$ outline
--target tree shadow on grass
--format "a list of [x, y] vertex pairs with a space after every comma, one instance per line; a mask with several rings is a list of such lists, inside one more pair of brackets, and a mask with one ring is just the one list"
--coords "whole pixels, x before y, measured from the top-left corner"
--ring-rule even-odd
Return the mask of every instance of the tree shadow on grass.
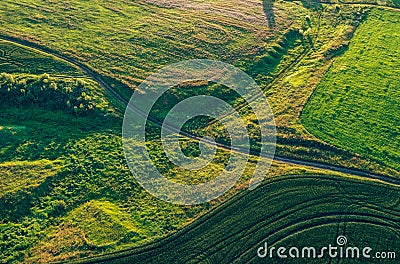
[[269, 28], [273, 28], [275, 26], [276, 22], [275, 23], [275, 18], [273, 10], [273, 5], [275, 0], [263, 0], [263, 5], [264, 13], [265, 13]]
[[318, 9], [322, 8], [322, 5], [320, 0], [301, 0], [302, 3], [305, 8], [310, 9]]

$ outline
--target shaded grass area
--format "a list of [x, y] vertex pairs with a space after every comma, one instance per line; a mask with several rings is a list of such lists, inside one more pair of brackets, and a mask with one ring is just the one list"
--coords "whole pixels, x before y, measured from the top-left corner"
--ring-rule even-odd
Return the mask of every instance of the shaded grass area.
[[[336, 245], [336, 237], [340, 235], [348, 236], [349, 246], [370, 247], [375, 251], [394, 251], [400, 247], [398, 219], [400, 213], [398, 188], [371, 182], [327, 176], [317, 175], [313, 176], [298, 176], [291, 178], [279, 178], [265, 183], [254, 191], [245, 191], [172, 236], [149, 245], [124, 252], [81, 261], [85, 263], [95, 262], [120, 263], [202, 263], [265, 263], [266, 259], [257, 258], [257, 249], [267, 242], [270, 247], [312, 246], [318, 249], [329, 244]], [[326, 253], [322, 259], [307, 259], [307, 263], [329, 262], [329, 257]], [[304, 259], [290, 259], [297, 263], [304, 263]], [[273, 258], [267, 261], [278, 262], [280, 258]]]
[[[44, 242], [50, 234], [51, 249], [42, 251], [33, 262], [50, 258], [54, 260], [59, 259], [106, 250], [116, 246], [135, 243], [142, 240], [162, 235], [181, 226], [188, 218], [183, 209], [168, 205], [160, 205], [157, 200], [143, 192], [137, 185], [126, 167], [120, 137], [122, 122], [121, 116], [109, 105], [105, 91], [93, 81], [84, 77], [77, 79], [70, 76], [63, 70], [70, 67], [63, 62], [48, 55], [45, 60], [39, 60], [32, 72], [41, 72], [37, 69], [47, 69], [47, 64], [61, 65], [55, 74], [60, 76], [16, 74], [4, 76], [12, 80], [8, 85], [9, 90], [17, 93], [26, 88], [24, 82], [40, 81], [41, 86], [48, 88], [40, 90], [38, 95], [32, 88], [34, 99], [27, 104], [18, 104], [2, 96], [0, 120], [1, 185], [0, 210], [0, 224], [2, 232], [0, 247], [0, 259], [7, 262], [22, 261], [30, 248], [43, 238]], [[73, 83], [78, 82], [87, 84], [85, 88], [86, 96], [90, 94], [98, 106], [95, 110], [79, 115], [61, 109], [55, 110], [45, 106], [54, 99], [46, 91], [51, 84]], [[15, 61], [23, 60], [26, 53], [33, 57], [35, 51], [7, 43], [7, 55], [12, 50], [20, 50], [12, 54]], [[102, 224], [110, 229], [94, 229], [90, 220], [102, 219]], [[165, 220], [152, 221], [142, 215], [152, 214]], [[117, 203], [103, 201], [90, 203], [90, 201], [105, 198]], [[143, 225], [133, 230], [133, 223], [141, 222]], [[132, 204], [136, 204], [140, 210], [134, 210]], [[14, 72], [8, 67], [0, 70]], [[191, 213], [192, 218], [196, 213], [195, 208]], [[38, 52], [38, 59], [45, 55]], [[131, 237], [125, 233], [125, 232], [131, 230]], [[57, 225], [63, 230], [57, 232]], [[57, 89], [65, 89], [58, 84]], [[112, 233], [120, 227], [120, 232]], [[16, 101], [22, 98], [15, 96]], [[82, 241], [82, 246], [76, 241]], [[62, 237], [61, 242], [56, 239]], [[157, 209], [160, 213], [154, 214]], [[61, 100], [58, 96], [55, 100]]]
[[[1, 258], [7, 261], [22, 260], [28, 248], [51, 232], [52, 227], [64, 222], [81, 223], [77, 227], [72, 225], [71, 233], [76, 235], [75, 229], [84, 225], [82, 233], [87, 239], [88, 250], [98, 252], [156, 237], [177, 229], [190, 218], [198, 213], [199, 209], [187, 209], [159, 202], [140, 188], [126, 166], [121, 142], [120, 129], [122, 125], [122, 119], [112, 111], [107, 112], [97, 111], [81, 116], [76, 116], [62, 110], [52, 111], [32, 105], [28, 107], [2, 106], [0, 122], [3, 128], [0, 143], [1, 158], [4, 163], [0, 166], [5, 171], [1, 175], [5, 190], [9, 192], [0, 198], [0, 218], [5, 227], [1, 247]], [[86, 202], [106, 198], [118, 205], [102, 202], [87, 205], [80, 209], [73, 210]], [[67, 248], [59, 248], [61, 256], [67, 257], [75, 254], [67, 250], [81, 250], [72, 246]], [[90, 226], [96, 220], [102, 219], [103, 228], [110, 226], [107, 230], [101, 228], [97, 230]], [[136, 230], [132, 230], [132, 225], [137, 222], [142, 223]], [[72, 214], [63, 221], [63, 216], [72, 210]], [[32, 168], [35, 172], [28, 170], [30, 164], [38, 164]], [[130, 230], [132, 235], [118, 236]], [[63, 167], [59, 168], [58, 162], [62, 162]], [[10, 178], [15, 178], [11, 185]], [[190, 211], [189, 218], [185, 211]], [[20, 173], [23, 168], [26, 173]], [[46, 164], [43, 160], [50, 160]], [[120, 226], [120, 233], [116, 232]]]
[[[196, 208], [190, 210], [189, 218], [185, 208], [159, 202], [139, 187], [125, 164], [120, 135], [121, 119], [111, 115], [107, 117], [98, 113], [90, 116], [78, 117], [59, 111], [52, 112], [35, 107], [23, 108], [10, 107], [6, 109], [2, 108], [0, 124], [25, 128], [11, 134], [12, 142], [5, 137], [1, 138], [3, 167], [7, 167], [10, 172], [1, 174], [2, 179], [7, 180], [18, 177], [18, 182], [3, 182], [8, 190], [12, 191], [0, 198], [0, 220], [6, 225], [1, 245], [1, 258], [7, 261], [22, 260], [28, 248], [45, 237], [52, 229], [47, 228], [61, 224], [64, 215], [87, 201], [102, 199], [108, 199], [122, 207], [120, 214], [115, 210], [116, 217], [128, 215], [133, 216], [142, 224], [138, 233], [144, 232], [146, 236], [127, 236], [125, 240], [121, 237], [115, 238], [122, 246], [165, 234], [177, 229], [185, 222], [196, 214]], [[96, 230], [89, 226], [82, 231], [88, 239], [91, 250], [97, 252], [114, 248], [115, 243], [110, 246], [108, 242], [117, 236], [113, 217], [108, 217], [116, 207], [105, 204], [106, 210], [102, 210], [104, 228], [108, 223], [111, 227], [107, 230], [102, 229]], [[27, 165], [27, 160], [33, 163], [38, 163], [43, 159], [63, 161], [63, 169], [57, 170], [56, 163], [52, 162], [39, 171], [39, 166], [32, 168], [37, 173], [42, 173], [35, 179], [35, 173], [29, 173], [28, 166], [24, 166], [25, 173], [20, 173], [18, 166]], [[84, 223], [85, 219], [97, 219], [97, 205], [83, 207], [89, 211], [83, 214], [76, 210], [71, 217], [75, 223]], [[134, 223], [133, 218], [128, 218], [118, 224]], [[121, 227], [120, 234], [127, 230]], [[24, 189], [22, 183], [30, 185]]]
[[398, 66], [400, 62], [400, 35], [397, 30], [400, 25], [400, 14], [396, 12], [373, 10], [366, 21], [360, 27], [351, 41], [349, 50], [335, 61], [311, 98], [303, 112], [302, 119], [305, 126], [312, 133], [326, 141], [377, 160], [386, 165], [398, 170], [400, 169], [400, 129], [398, 125], [400, 121], [400, 110], [398, 100], [400, 93], [398, 88], [400, 84], [399, 79], [400, 72]]

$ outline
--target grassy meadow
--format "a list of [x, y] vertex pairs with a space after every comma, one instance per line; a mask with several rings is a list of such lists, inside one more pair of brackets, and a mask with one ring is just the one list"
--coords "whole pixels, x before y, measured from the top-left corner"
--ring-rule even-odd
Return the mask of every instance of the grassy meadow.
[[[364, 155], [350, 148], [344, 148], [331, 142], [326, 142], [306, 129], [300, 116], [314, 90], [331, 67], [331, 62], [348, 50], [349, 42], [360, 25], [368, 18], [369, 8], [357, 6], [328, 6], [324, 5], [311, 16], [311, 22], [303, 25], [302, 31], [308, 31], [312, 38], [312, 46], [305, 42], [304, 35], [298, 39], [303, 41], [302, 45], [293, 46], [284, 57], [292, 57], [291, 63], [280, 62], [275, 70], [265, 75], [263, 79], [257, 79], [272, 108], [277, 128], [277, 148], [276, 153], [279, 155], [295, 157], [303, 159], [331, 163], [396, 176], [400, 176], [399, 170], [386, 166], [372, 157]], [[249, 107], [241, 107], [241, 104], [237, 104], [237, 108], [248, 126], [251, 137], [255, 143], [252, 149], [258, 149], [257, 140], [257, 121]], [[206, 125], [203, 129], [210, 137], [219, 138], [222, 130], [220, 124]], [[274, 79], [269, 82], [269, 78]]]
[[342, 56], [338, 58], [334, 62], [314, 93], [303, 112], [302, 119], [307, 129], [313, 134], [330, 143], [374, 159], [396, 170], [400, 170], [400, 109], [398, 99], [400, 95], [399, 84], [400, 66], [400, 34], [398, 30], [400, 23], [400, 13], [374, 10], [369, 14], [367, 19], [356, 32], [350, 43], [349, 50]]
[[[243, 5], [238, 1], [228, 2], [219, 0], [211, 2], [202, 0], [186, 4], [181, 1], [109, 1], [105, 0], [95, 1], [71, 1], [67, 2], [39, 0], [22, 0], [16, 1], [4, 0], [0, 9], [2, 16], [0, 23], [2, 33], [19, 36], [38, 42], [48, 47], [73, 56], [102, 72], [125, 81], [133, 87], [138, 84], [151, 73], [163, 66], [185, 59], [196, 58], [212, 58], [234, 63], [241, 64], [245, 67], [252, 64], [253, 57], [264, 54], [268, 46], [279, 40], [290, 29], [301, 24], [304, 17], [310, 12], [306, 9], [291, 3], [279, 2], [274, 10], [265, 11], [262, 1], [252, 0]], [[267, 19], [265, 12], [270, 12]]]

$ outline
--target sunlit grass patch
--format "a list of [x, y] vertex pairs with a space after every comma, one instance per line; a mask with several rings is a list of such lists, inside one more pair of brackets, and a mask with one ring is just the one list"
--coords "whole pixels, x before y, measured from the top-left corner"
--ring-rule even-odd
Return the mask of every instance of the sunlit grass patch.
[[11, 192], [15, 192], [23, 189], [27, 189], [36, 187], [47, 178], [55, 175], [62, 167], [62, 161], [37, 160], [31, 162], [27, 161], [5, 162], [0, 164], [0, 198], [6, 194]]

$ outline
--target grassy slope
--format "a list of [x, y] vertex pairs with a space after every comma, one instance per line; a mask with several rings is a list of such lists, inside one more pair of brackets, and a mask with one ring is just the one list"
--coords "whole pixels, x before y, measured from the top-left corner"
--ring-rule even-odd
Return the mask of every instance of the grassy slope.
[[349, 50], [342, 56], [335, 61], [333, 65], [312, 96], [303, 113], [302, 120], [309, 131], [319, 137], [331, 143], [375, 159], [392, 168], [400, 170], [400, 118], [400, 111], [398, 99], [400, 95], [399, 85], [400, 43], [400, 35], [398, 31], [400, 24], [400, 14], [396, 12], [388, 12], [373, 10], [366, 22], [361, 25], [351, 42]]
[[[146, 236], [129, 236], [120, 243], [128, 244], [175, 230], [188, 220], [184, 209], [168, 204], [161, 205], [158, 201], [138, 188], [126, 167], [120, 139], [122, 120], [108, 104], [104, 90], [92, 81], [85, 79], [92, 84], [88, 87], [102, 102], [102, 107], [96, 112], [78, 117], [62, 111], [51, 111], [32, 105], [27, 107], [10, 105], [3, 101], [0, 117], [1, 133], [0, 143], [1, 163], [2, 194], [0, 198], [2, 238], [0, 260], [5, 261], [21, 260], [31, 246], [47, 236], [60, 223], [69, 227], [68, 238], [58, 245], [53, 245], [50, 256], [69, 257], [80, 252], [82, 248], [74, 247], [73, 242], [78, 234], [92, 238], [98, 236], [85, 250], [100, 252], [111, 238], [109, 234], [112, 230], [90, 228], [90, 222], [85, 225], [83, 219], [90, 219], [96, 215], [96, 210], [91, 210], [85, 215], [80, 214], [78, 209], [70, 214], [64, 219], [64, 215], [86, 201], [99, 198], [116, 201], [118, 205], [106, 206], [106, 215], [115, 215], [104, 220], [112, 226], [122, 223], [130, 228], [137, 218], [143, 225], [138, 233], [145, 232]], [[44, 70], [69, 79], [71, 74], [79, 71], [53, 57], [11, 44], [2, 45], [8, 61], [24, 63], [37, 57], [39, 62], [20, 69], [22, 72], [39, 73]], [[144, 216], [158, 210], [153, 222]], [[114, 218], [121, 218], [120, 215], [128, 219], [115, 224]], [[1, 69], [15, 72], [13, 68], [7, 67]], [[192, 218], [197, 209], [190, 212]], [[104, 201], [99, 204], [113, 205]], [[117, 210], [120, 206], [124, 207], [121, 212]], [[50, 65], [59, 66], [52, 70]], [[140, 211], [131, 208], [140, 207]], [[119, 237], [117, 243], [125, 237]], [[79, 229], [83, 224], [83, 232]], [[24, 78], [20, 73], [19, 78]]]
[[[373, 248], [373, 254], [377, 251], [395, 251], [400, 245], [398, 219], [400, 213], [398, 188], [370, 182], [326, 176], [316, 175], [317, 176], [277, 179], [266, 183], [262, 186], [253, 191], [247, 191], [239, 195], [178, 233], [168, 238], [141, 248], [116, 255], [119, 259], [105, 263], [248, 263], [283, 263], [277, 258], [272, 260], [257, 258], [257, 248], [268, 242], [269, 247], [287, 247], [296, 246], [300, 248], [307, 246], [313, 246], [318, 249], [329, 244], [336, 245], [336, 236], [343, 235], [347, 236], [348, 242], [347, 246], [369, 247]], [[295, 263], [329, 263], [329, 258], [325, 251], [325, 257], [321, 259], [289, 259]], [[115, 255], [110, 255], [96, 259], [105, 261]], [[359, 263], [346, 260], [341, 260], [345, 263]]]

